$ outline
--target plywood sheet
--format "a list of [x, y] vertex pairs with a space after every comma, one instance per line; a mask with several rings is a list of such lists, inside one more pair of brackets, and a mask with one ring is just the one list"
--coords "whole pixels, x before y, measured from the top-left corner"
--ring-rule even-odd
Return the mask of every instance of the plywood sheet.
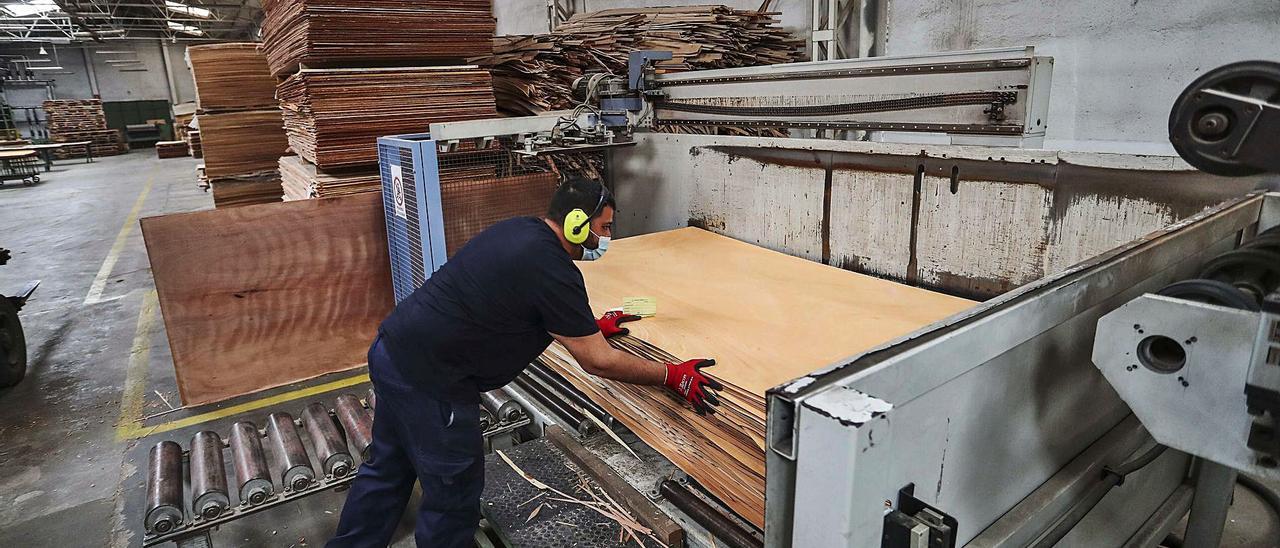
[[373, 193], [337, 198], [261, 205], [145, 218], [141, 222], [170, 344], [181, 398], [185, 405], [205, 404], [361, 365], [379, 324], [393, 306], [381, 195]]
[[630, 324], [631, 336], [611, 341], [619, 349], [648, 358], [668, 361], [713, 357], [718, 364], [708, 371], [726, 385], [719, 412], [707, 418], [694, 415], [679, 399], [662, 389], [612, 382], [586, 374], [563, 348], [555, 344], [539, 359], [567, 379], [748, 520], [763, 525], [765, 391], [771, 388], [972, 307], [974, 302], [827, 266], [768, 250], [699, 229], [689, 228], [617, 240], [605, 260], [580, 264], [595, 313], [620, 306], [626, 296], [648, 296], [658, 299], [658, 315]]

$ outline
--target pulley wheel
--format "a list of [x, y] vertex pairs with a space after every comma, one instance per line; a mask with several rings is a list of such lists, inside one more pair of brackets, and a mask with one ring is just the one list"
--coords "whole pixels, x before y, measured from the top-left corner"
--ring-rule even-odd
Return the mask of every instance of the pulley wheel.
[[1221, 281], [1200, 279], [1194, 279], [1174, 283], [1162, 288], [1157, 294], [1165, 296], [1198, 302], [1250, 311], [1259, 311], [1260, 307], [1254, 299], [1244, 292], [1232, 285]]
[[1280, 286], [1280, 254], [1254, 248], [1243, 248], [1225, 253], [1209, 261], [1202, 270], [1199, 278], [1221, 281], [1232, 285], [1250, 294], [1255, 300], [1259, 301]]
[[0, 387], [7, 387], [15, 385], [22, 380], [26, 373], [27, 357], [25, 337], [17, 313], [16, 309], [8, 298], [0, 296]]
[[1280, 232], [1265, 232], [1246, 242], [1242, 246], [1243, 249], [1257, 249], [1274, 253], [1280, 254]]
[[1213, 95], [1204, 93], [1208, 88], [1280, 104], [1280, 63], [1268, 61], [1244, 61], [1226, 65], [1210, 71], [1198, 78], [1183, 91], [1172, 108], [1169, 121], [1169, 138], [1174, 148], [1183, 159], [1196, 168], [1211, 174], [1227, 176], [1243, 176], [1261, 173], [1262, 169], [1243, 164], [1231, 157], [1225, 145], [1241, 132], [1249, 131], [1249, 120], [1241, 113], [1217, 101]]

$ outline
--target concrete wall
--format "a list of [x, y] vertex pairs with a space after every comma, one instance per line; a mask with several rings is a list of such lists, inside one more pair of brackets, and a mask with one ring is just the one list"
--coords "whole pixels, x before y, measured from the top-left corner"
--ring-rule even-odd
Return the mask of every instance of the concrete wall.
[[[90, 69], [99, 94], [104, 101], [155, 100], [172, 100], [162, 48], [168, 49], [174, 91], [178, 103], [195, 100], [194, 81], [184, 59], [186, 44], [173, 44], [156, 41], [120, 41], [102, 49], [135, 51], [146, 72], [122, 72], [104, 61], [109, 59], [128, 57], [123, 55], [103, 55], [81, 48], [69, 46], [57, 46], [58, 64], [73, 74], [58, 74], [46, 76], [54, 81], [53, 96], [60, 99], [80, 99], [94, 97], [94, 92]], [[31, 57], [42, 57], [37, 54], [40, 45], [23, 44], [0, 46], [0, 54], [22, 54]], [[6, 94], [12, 103], [17, 104], [16, 97]], [[44, 45], [52, 58], [52, 45]], [[21, 100], [26, 101], [25, 93]]]
[[1180, 92], [1201, 73], [1229, 62], [1251, 59], [1280, 59], [1280, 3], [1275, 0], [1080, 0], [1073, 2], [1046, 2], [1027, 0], [894, 0], [889, 4], [887, 54], [895, 55], [965, 49], [1033, 45], [1039, 53], [1056, 58], [1046, 148], [1146, 152], [1172, 151], [1167, 142], [1167, 121], [1170, 108]]

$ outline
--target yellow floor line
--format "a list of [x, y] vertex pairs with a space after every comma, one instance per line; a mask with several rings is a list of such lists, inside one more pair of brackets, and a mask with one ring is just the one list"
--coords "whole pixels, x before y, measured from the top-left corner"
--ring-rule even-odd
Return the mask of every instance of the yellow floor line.
[[366, 373], [310, 387], [283, 393], [209, 412], [151, 426], [142, 426], [137, 420], [118, 429], [118, 439], [125, 440], [143, 438], [153, 434], [166, 432], [280, 404], [363, 383], [369, 382], [369, 377]]
[[142, 415], [147, 374], [150, 356], [151, 338], [156, 316], [158, 302], [156, 290], [152, 290], [145, 293], [139, 314], [134, 339], [130, 352], [121, 404], [121, 412], [116, 429], [118, 442], [127, 439], [126, 433], [139, 426]]
[[106, 286], [107, 280], [110, 276], [127, 242], [129, 236], [133, 230], [145, 201], [155, 182], [155, 175], [154, 170], [147, 180], [143, 189], [117, 235], [116, 239], [92, 284], [84, 301], [85, 305], [95, 304], [103, 301], [102, 296]]

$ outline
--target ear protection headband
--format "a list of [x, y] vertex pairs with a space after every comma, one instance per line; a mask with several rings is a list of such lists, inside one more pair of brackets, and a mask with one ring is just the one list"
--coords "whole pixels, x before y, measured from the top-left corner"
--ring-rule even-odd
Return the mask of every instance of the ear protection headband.
[[581, 245], [586, 242], [590, 234], [589, 223], [592, 218], [600, 213], [606, 201], [608, 191], [602, 185], [602, 188], [598, 202], [591, 214], [586, 213], [582, 208], [575, 208], [566, 215], [563, 225], [565, 232], [565, 237], [568, 242], [575, 245]]

